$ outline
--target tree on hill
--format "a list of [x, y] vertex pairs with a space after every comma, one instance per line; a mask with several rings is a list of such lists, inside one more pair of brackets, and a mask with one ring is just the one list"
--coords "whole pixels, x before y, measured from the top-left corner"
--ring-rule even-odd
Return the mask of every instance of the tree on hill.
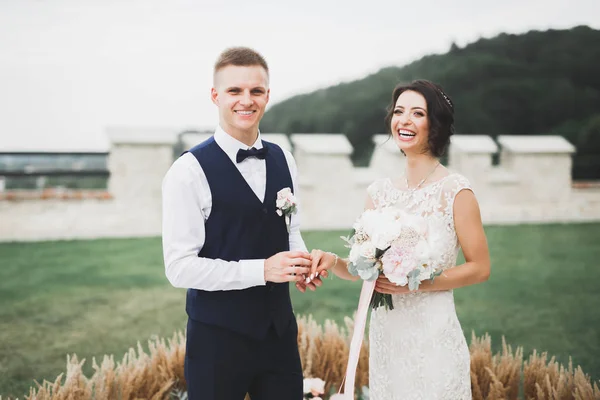
[[[518, 135], [538, 135], [561, 131], [566, 138], [579, 147], [578, 135], [585, 122], [600, 111], [600, 75], [595, 71], [600, 63], [600, 31], [583, 26], [566, 30], [531, 31], [522, 35], [502, 34], [490, 39], [481, 39], [462, 48], [454, 45], [447, 54], [429, 55], [402, 67], [388, 67], [362, 79], [343, 83], [306, 94], [298, 95], [274, 105], [265, 115], [260, 128], [265, 132], [272, 131], [290, 133], [345, 133], [355, 148], [354, 161], [360, 164], [366, 164], [372, 148], [371, 135], [388, 131], [383, 121], [393, 88], [399, 83], [421, 78], [439, 83], [454, 101], [456, 112], [456, 131], [461, 134]], [[567, 128], [578, 129], [578, 132], [565, 132]], [[580, 172], [576, 167], [573, 176], [578, 177]], [[593, 178], [600, 178], [599, 169]]]

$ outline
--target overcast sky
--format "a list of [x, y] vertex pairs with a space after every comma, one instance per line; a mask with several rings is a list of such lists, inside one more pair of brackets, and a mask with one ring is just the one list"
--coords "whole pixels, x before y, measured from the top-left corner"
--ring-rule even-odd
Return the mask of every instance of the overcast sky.
[[506, 0], [501, 2], [484, 0], [424, 1], [413, 2], [381, 0], [355, 1], [306, 0], [291, 2], [280, 0], [263, 1], [141, 0], [0, 0], [0, 149], [83, 149], [102, 150], [109, 146], [104, 133], [107, 126], [172, 127], [179, 128], [210, 127], [217, 123], [217, 109], [209, 100], [213, 64], [220, 51], [229, 46], [242, 45], [253, 47], [265, 56], [271, 68], [271, 104], [293, 95], [364, 76], [386, 66], [406, 64], [426, 54], [446, 52], [453, 41], [462, 46], [483, 37], [492, 37], [501, 32], [520, 33], [533, 29], [566, 28], [584, 24], [600, 30], [600, 2], [596, 0]]

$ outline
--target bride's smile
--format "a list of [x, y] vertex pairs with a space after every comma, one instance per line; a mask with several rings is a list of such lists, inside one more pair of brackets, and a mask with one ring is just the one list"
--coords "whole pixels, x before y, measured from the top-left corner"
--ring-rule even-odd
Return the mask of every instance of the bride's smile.
[[400, 95], [395, 105], [391, 121], [391, 129], [394, 134], [394, 138], [399, 148], [405, 152], [418, 153], [422, 153], [427, 150], [427, 144], [429, 133], [429, 124], [427, 116], [427, 104], [425, 98], [418, 92], [407, 90]]

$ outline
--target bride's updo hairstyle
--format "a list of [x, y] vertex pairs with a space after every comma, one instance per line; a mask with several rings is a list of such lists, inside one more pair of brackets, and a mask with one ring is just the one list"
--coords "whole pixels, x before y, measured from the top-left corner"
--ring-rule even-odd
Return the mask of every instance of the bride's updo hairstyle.
[[438, 158], [445, 154], [450, 144], [450, 136], [454, 134], [454, 111], [453, 102], [440, 86], [432, 82], [425, 80], [416, 80], [408, 84], [399, 84], [394, 90], [392, 96], [392, 102], [388, 108], [388, 112], [385, 118], [385, 122], [391, 135], [393, 136], [391, 121], [394, 109], [399, 96], [406, 91], [412, 91], [420, 93], [425, 99], [427, 106], [427, 113], [429, 126], [428, 149], [434, 157]]

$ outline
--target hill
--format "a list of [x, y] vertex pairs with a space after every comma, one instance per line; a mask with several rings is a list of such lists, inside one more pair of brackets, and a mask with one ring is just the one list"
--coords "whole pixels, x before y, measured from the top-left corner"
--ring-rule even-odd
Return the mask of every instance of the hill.
[[567, 30], [531, 31], [522, 35], [502, 34], [490, 39], [481, 39], [462, 48], [455, 45], [445, 54], [429, 55], [402, 67], [390, 66], [360, 80], [344, 83], [293, 97], [274, 105], [265, 115], [261, 125], [263, 131], [298, 133], [340, 132], [346, 134], [356, 150], [353, 158], [358, 165], [367, 163], [372, 148], [371, 139], [372, 134], [388, 131], [383, 121], [395, 84], [419, 78], [431, 80], [441, 84], [454, 101], [456, 112], [456, 132], [461, 134], [518, 135], [560, 134], [577, 146], [574, 167], [574, 177], [578, 179], [600, 179], [600, 75], [597, 71], [600, 60], [600, 31], [582, 25]]

